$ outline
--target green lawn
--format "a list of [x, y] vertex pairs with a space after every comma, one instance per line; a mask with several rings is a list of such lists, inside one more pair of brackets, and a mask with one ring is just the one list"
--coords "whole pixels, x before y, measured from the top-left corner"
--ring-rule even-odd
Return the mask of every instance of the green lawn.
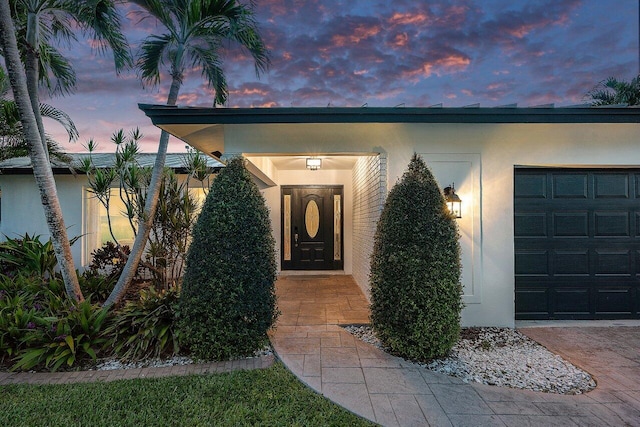
[[74, 426], [79, 425], [102, 426], [240, 426], [248, 425], [273, 426], [373, 426], [308, 389], [280, 364], [276, 363], [273, 367], [264, 370], [240, 371], [225, 374], [197, 375], [182, 377], [128, 380], [105, 383], [36, 386], [30, 385], [15, 385], [0, 387], [0, 426]]

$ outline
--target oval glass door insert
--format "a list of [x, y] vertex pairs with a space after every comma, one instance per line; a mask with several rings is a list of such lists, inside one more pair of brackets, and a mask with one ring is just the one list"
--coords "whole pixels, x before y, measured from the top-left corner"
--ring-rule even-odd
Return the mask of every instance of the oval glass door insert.
[[305, 212], [305, 225], [307, 233], [311, 239], [315, 238], [318, 232], [319, 228], [319, 209], [317, 203], [312, 199], [307, 205]]

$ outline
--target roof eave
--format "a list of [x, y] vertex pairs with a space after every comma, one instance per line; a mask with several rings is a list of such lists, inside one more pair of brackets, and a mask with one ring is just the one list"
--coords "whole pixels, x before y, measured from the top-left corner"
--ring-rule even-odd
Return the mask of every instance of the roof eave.
[[541, 123], [640, 123], [640, 109], [629, 107], [568, 107], [546, 108], [534, 107], [522, 108], [502, 107], [482, 108], [435, 108], [407, 107], [399, 108], [377, 107], [356, 108], [352, 107], [254, 108], [179, 107], [162, 105], [139, 104], [139, 108], [151, 119], [154, 125], [197, 124], [296, 124], [319, 123]]

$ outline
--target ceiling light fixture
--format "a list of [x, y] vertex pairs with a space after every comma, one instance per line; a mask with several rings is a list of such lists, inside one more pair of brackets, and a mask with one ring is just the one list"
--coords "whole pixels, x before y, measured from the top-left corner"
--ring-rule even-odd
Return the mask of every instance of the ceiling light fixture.
[[306, 168], [310, 170], [317, 170], [321, 168], [322, 164], [322, 159], [315, 157], [308, 157], [306, 160]]

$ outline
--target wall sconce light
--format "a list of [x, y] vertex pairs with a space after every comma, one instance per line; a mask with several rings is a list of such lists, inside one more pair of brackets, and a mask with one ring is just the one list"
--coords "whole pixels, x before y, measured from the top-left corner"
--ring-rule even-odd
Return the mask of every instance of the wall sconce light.
[[447, 206], [452, 214], [457, 218], [462, 218], [461, 205], [461, 200], [455, 192], [455, 187], [453, 182], [451, 186], [445, 187], [443, 190], [444, 195]]
[[322, 159], [314, 157], [310, 157], [306, 159], [306, 168], [310, 170], [317, 170], [321, 168], [322, 163]]

